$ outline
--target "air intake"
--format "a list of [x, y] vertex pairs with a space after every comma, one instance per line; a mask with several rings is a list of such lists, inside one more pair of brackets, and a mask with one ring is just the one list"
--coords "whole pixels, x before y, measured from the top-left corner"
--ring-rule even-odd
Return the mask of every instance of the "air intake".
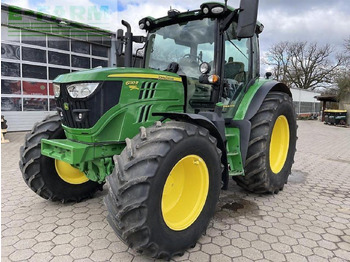
[[151, 105], [145, 105], [141, 107], [139, 113], [138, 117], [138, 121], [139, 123], [144, 122], [146, 122], [148, 119], [151, 107], [153, 106]]
[[156, 82], [144, 82], [141, 87], [139, 97], [139, 99], [150, 99], [154, 97], [156, 89], [156, 87], [158, 83]]

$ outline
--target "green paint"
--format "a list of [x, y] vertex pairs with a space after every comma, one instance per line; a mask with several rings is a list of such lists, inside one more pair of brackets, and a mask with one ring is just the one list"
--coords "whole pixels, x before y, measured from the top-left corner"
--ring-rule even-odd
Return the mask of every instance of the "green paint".
[[95, 160], [84, 162], [76, 166], [79, 169], [84, 172], [87, 177], [91, 180], [96, 182], [103, 183], [108, 175], [112, 173], [114, 168], [114, 163], [112, 157], [107, 157], [109, 158], [100, 158]]
[[[227, 141], [227, 152], [228, 162], [230, 166], [229, 175], [232, 176], [244, 175], [244, 168], [241, 154], [240, 143], [240, 130], [237, 128], [225, 128], [225, 132]], [[235, 120], [243, 120], [254, 96], [261, 86], [265, 83], [271, 80], [261, 79], [257, 79], [253, 85], [249, 87], [245, 94], [243, 89], [242, 92], [238, 97], [236, 106], [231, 108], [228, 112], [225, 113], [225, 117], [230, 118], [232, 117]]]
[[41, 144], [41, 153], [49, 157], [64, 161], [72, 165], [77, 165], [83, 162], [90, 161], [103, 157], [110, 157], [116, 154], [120, 154], [125, 146], [126, 145], [122, 143], [118, 144], [107, 144], [103, 145], [98, 144], [92, 145], [76, 142], [66, 139], [51, 139], [53, 140], [42, 139]]
[[[124, 142], [126, 138], [132, 138], [138, 133], [141, 126], [148, 127], [161, 118], [152, 116], [152, 112], [183, 112], [184, 100], [184, 90], [182, 82], [169, 80], [180, 76], [172, 73], [150, 69], [122, 68], [105, 68], [88, 70], [62, 75], [58, 77], [53, 81], [56, 83], [69, 83], [81, 81], [122, 81], [123, 83], [119, 103], [113, 107], [103, 115], [93, 127], [86, 129], [80, 129], [63, 126], [67, 139], [47, 140], [43, 138], [41, 148], [42, 154], [52, 158], [64, 161], [78, 168], [86, 174], [89, 179], [94, 181], [103, 182], [106, 176], [112, 172], [114, 164], [111, 156], [120, 154], [125, 146]], [[139, 100], [140, 88], [143, 82], [156, 82], [157, 86], [153, 97], [144, 97]], [[146, 106], [150, 108], [147, 120], [145, 114], [139, 122], [141, 109]], [[69, 107], [64, 104], [64, 109], [69, 111]], [[137, 82], [137, 88], [130, 88]], [[130, 74], [130, 77], [124, 77], [126, 74]], [[123, 77], [117, 77], [122, 74]]]
[[237, 128], [231, 128], [227, 127], [226, 129], [225, 127], [225, 133], [227, 141], [226, 147], [227, 151], [227, 153], [228, 163], [230, 167], [229, 171], [229, 175], [232, 176], [244, 175], [244, 168], [242, 163], [242, 159], [240, 145], [240, 130]]
[[244, 94], [243, 98], [238, 106], [238, 108], [233, 118], [235, 120], [243, 120], [251, 102], [254, 96], [261, 86], [268, 81], [272, 81], [271, 80], [261, 79], [257, 79], [253, 85], [249, 87], [248, 91]]
[[41, 142], [41, 153], [46, 156], [66, 162], [74, 166], [85, 173], [85, 174], [90, 180], [102, 183], [105, 179], [106, 176], [112, 173], [114, 166], [112, 156], [120, 154], [125, 147], [125, 143], [117, 144], [108, 144], [104, 145], [98, 144], [92, 145], [76, 142], [66, 139], [55, 139], [51, 140], [43, 139]]
[[[109, 75], [116, 74], [154, 74], [173, 77], [179, 77], [178, 75], [173, 73], [151, 69], [139, 68], [121, 68], [111, 67], [109, 68], [96, 68], [87, 70], [83, 70], [71, 73], [61, 75], [55, 78], [53, 82], [58, 83], [68, 83], [81, 81], [85, 82], [92, 81], [101, 81], [116, 80], [116, 77], [108, 77]], [[132, 79], [120, 78], [123, 80], [130, 80]]]

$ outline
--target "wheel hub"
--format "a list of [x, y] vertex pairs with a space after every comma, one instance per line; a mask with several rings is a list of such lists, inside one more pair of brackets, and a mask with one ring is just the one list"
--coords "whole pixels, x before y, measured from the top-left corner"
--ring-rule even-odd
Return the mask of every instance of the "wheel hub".
[[196, 155], [188, 155], [178, 161], [171, 171], [164, 186], [163, 191], [161, 204], [162, 214], [165, 222], [169, 228], [178, 231], [186, 229], [194, 223], [200, 214], [205, 204], [207, 198], [209, 187], [209, 173], [206, 164], [202, 158]]
[[78, 169], [63, 161], [55, 159], [55, 166], [57, 173], [61, 179], [70, 184], [81, 184], [86, 182], [89, 180], [85, 175], [85, 174]]
[[289, 148], [290, 134], [289, 126], [287, 118], [283, 115], [280, 115], [276, 120], [272, 132], [270, 144], [269, 158], [270, 162], [270, 167], [273, 173], [277, 174], [281, 171], [286, 161]]

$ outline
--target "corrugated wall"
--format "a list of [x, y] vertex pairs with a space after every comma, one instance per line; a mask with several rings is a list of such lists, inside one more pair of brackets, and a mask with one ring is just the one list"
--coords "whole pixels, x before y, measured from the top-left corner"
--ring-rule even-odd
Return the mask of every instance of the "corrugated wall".
[[44, 112], [40, 111], [34, 112], [5, 112], [5, 111], [0, 114], [4, 115], [7, 122], [8, 127], [7, 131], [26, 131], [31, 130], [34, 124], [44, 119], [48, 114], [52, 115], [57, 113], [55, 112]]

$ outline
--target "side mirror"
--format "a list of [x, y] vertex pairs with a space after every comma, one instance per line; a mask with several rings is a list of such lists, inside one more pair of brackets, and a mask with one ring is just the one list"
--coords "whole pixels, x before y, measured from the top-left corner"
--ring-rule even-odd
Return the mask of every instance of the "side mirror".
[[240, 5], [240, 10], [238, 19], [237, 32], [237, 36], [239, 39], [242, 38], [249, 38], [254, 36], [256, 25], [257, 20], [258, 8], [259, 0], [241, 0]]
[[270, 72], [266, 72], [265, 77], [267, 79], [269, 79], [272, 75], [272, 73]]

